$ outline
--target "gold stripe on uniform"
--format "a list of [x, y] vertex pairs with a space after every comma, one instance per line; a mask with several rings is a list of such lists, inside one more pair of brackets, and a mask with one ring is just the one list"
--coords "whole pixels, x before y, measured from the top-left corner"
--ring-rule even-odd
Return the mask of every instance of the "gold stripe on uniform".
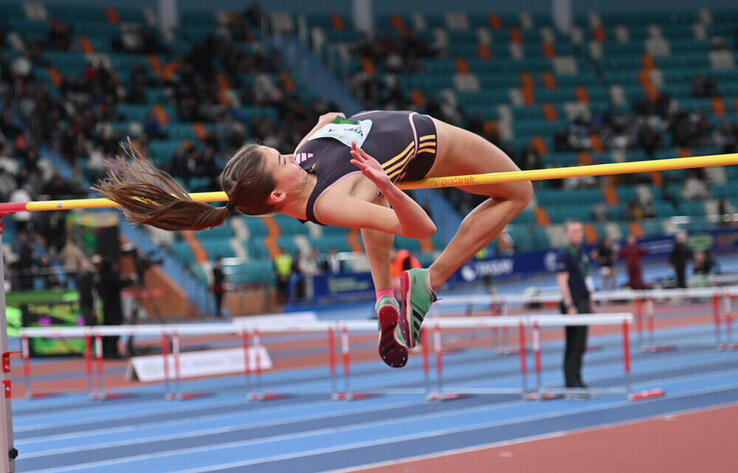
[[399, 162], [392, 166], [391, 168], [385, 169], [385, 171], [390, 178], [393, 177], [393, 174], [401, 172], [410, 159], [414, 155], [415, 154], [411, 153]]
[[436, 138], [436, 135], [427, 135], [420, 137], [419, 140], [420, 142]]
[[385, 171], [391, 166], [398, 160], [402, 159], [407, 153], [412, 151], [413, 148], [415, 143], [411, 142], [403, 151], [394, 157], [382, 164], [382, 166], [385, 170]]
[[418, 149], [419, 151], [425, 149], [435, 149], [436, 145], [436, 142], [425, 142], [427, 143], [423, 143]]

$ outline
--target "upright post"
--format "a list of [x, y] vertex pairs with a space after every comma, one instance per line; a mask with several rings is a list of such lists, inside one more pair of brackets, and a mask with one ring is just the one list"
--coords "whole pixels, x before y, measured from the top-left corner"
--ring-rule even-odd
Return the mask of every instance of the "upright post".
[[[14, 446], [11, 399], [8, 397], [3, 396], [2, 408], [0, 406], [0, 422], [2, 422], [5, 429], [5, 434], [1, 436], [0, 441], [0, 465], [1, 471], [15, 472], [15, 459], [17, 452]], [[6, 306], [4, 264], [2, 250], [0, 252], [0, 353], [5, 353], [9, 351], [7, 335]], [[0, 242], [2, 238], [2, 217], [5, 213], [0, 213]], [[0, 373], [2, 384], [5, 387], [6, 377], [6, 373]]]
[[524, 325], [523, 321], [519, 321], [519, 339], [520, 351], [519, 353], [521, 365], [521, 373], [523, 397], [524, 399], [527, 394], [528, 389], [527, 386], [527, 371], [526, 348], [526, 338]]
[[622, 326], [623, 346], [624, 376], [626, 399], [630, 399], [631, 386], [631, 382], [630, 378], [631, 368], [630, 349], [629, 332], [628, 322], [623, 320]]

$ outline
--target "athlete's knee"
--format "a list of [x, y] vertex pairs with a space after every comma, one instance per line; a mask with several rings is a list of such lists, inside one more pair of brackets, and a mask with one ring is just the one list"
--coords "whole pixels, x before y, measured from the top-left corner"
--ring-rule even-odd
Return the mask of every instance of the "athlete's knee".
[[512, 199], [510, 199], [514, 201], [516, 210], [520, 212], [525, 209], [533, 197], [533, 187], [531, 181], [523, 181], [518, 183], [515, 187], [515, 191], [514, 195]]

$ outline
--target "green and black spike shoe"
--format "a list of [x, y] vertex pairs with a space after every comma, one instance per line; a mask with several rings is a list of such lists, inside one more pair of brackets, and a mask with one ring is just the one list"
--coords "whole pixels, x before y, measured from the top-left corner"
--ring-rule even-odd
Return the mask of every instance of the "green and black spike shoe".
[[411, 269], [402, 272], [400, 283], [401, 288], [400, 301], [400, 312], [399, 323], [400, 333], [402, 337], [400, 341], [410, 349], [416, 346], [423, 320], [431, 305], [437, 298], [430, 286], [429, 275], [429, 269]]

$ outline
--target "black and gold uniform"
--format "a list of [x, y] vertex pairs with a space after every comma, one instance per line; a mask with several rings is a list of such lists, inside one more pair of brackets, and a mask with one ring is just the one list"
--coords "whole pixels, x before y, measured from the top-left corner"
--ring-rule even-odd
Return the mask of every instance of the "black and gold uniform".
[[[362, 171], [351, 163], [350, 142], [354, 136], [364, 151], [377, 160], [393, 182], [423, 179], [431, 168], [437, 154], [437, 137], [435, 124], [430, 116], [406, 111], [368, 111], [356, 114], [347, 119], [338, 119], [322, 128], [296, 151], [295, 158], [303, 169], [316, 175], [317, 179], [316, 185], [308, 200], [306, 211], [307, 219], [318, 224], [313, 211], [315, 202], [319, 196], [334, 184], [346, 177]], [[356, 136], [350, 133], [342, 135], [343, 142], [331, 132], [340, 133], [342, 126], [356, 130]]]

